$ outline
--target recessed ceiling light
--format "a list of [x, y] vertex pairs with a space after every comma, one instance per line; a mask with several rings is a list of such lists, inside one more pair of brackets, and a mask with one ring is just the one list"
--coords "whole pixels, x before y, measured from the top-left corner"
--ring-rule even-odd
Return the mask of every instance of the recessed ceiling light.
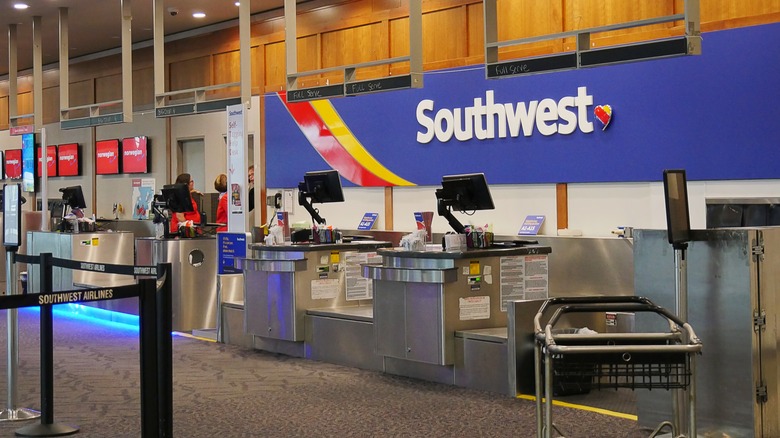
[[15, 9], [23, 10], [29, 8], [29, 5], [28, 5], [24, 3], [15, 3], [14, 6]]
[[203, 12], [195, 12], [191, 15], [195, 18], [205, 18], [206, 16], [207, 15]]
[[240, 2], [235, 2], [235, 4], [234, 2], [235, 6], [238, 6], [236, 7], [240, 6]]

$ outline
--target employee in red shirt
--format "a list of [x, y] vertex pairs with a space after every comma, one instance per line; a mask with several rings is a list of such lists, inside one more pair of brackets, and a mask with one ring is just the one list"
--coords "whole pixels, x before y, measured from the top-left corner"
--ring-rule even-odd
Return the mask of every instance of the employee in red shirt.
[[192, 196], [193, 192], [198, 193], [194, 188], [194, 181], [189, 173], [182, 173], [176, 179], [175, 184], [187, 184], [190, 194], [193, 211], [182, 213], [174, 213], [171, 218], [170, 227], [170, 231], [174, 233], [178, 232], [178, 226], [179, 222], [183, 222], [191, 220], [195, 225], [199, 225], [201, 220], [199, 208], [195, 200]]
[[228, 198], [227, 193], [227, 176], [224, 174], [219, 174], [214, 181], [214, 188], [219, 193], [218, 204], [217, 206], [215, 222], [221, 225], [216, 228], [216, 232], [221, 232], [228, 231], [227, 223], [228, 219], [227, 210], [227, 202]]

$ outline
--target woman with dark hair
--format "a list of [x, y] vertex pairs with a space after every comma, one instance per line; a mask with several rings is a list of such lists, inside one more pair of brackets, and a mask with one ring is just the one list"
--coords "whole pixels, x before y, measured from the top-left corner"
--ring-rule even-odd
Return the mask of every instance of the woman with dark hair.
[[227, 176], [224, 174], [219, 174], [214, 181], [214, 188], [219, 193], [218, 204], [217, 206], [215, 222], [221, 225], [216, 228], [216, 232], [228, 231], [227, 223], [228, 219], [227, 212]]
[[200, 224], [201, 221], [199, 209], [195, 199], [191, 196], [194, 191], [194, 181], [189, 173], [181, 173], [176, 179], [175, 184], [186, 184], [189, 190], [193, 211], [181, 213], [174, 213], [171, 218], [170, 225], [170, 231], [174, 233], [178, 232], [178, 224], [181, 222], [192, 221], [194, 225]]

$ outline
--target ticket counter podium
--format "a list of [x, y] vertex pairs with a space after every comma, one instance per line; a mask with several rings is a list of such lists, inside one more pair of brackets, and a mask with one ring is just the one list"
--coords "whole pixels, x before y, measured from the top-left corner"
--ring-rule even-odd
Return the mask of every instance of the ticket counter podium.
[[[463, 336], [471, 332], [480, 333], [487, 329], [501, 329], [505, 335], [507, 324], [507, 302], [513, 300], [546, 297], [548, 293], [548, 255], [552, 249], [544, 246], [520, 246], [515, 247], [441, 251], [410, 251], [398, 249], [381, 249], [377, 251], [382, 258], [382, 265], [363, 265], [363, 275], [373, 280], [373, 320], [377, 354], [384, 357], [385, 371], [394, 374], [451, 384], [455, 384], [456, 334]], [[487, 370], [475, 370], [483, 374]]]
[[167, 239], [145, 238], [136, 239], [137, 264], [142, 265], [154, 265], [160, 263], [171, 263], [172, 269], [172, 330], [181, 332], [210, 331], [212, 337], [216, 338], [217, 288], [216, 280], [217, 274], [217, 256], [216, 239], [212, 237], [200, 237], [196, 238], [171, 238]]
[[343, 314], [355, 313], [359, 317], [359, 308], [371, 310], [370, 282], [361, 276], [360, 265], [367, 262], [377, 249], [391, 246], [390, 242], [367, 241], [345, 243], [277, 245], [250, 244], [251, 258], [236, 259], [236, 267], [243, 270], [245, 291], [244, 310], [244, 320], [246, 333], [253, 335], [255, 348], [297, 357], [309, 357], [305, 350], [305, 341], [307, 337], [305, 319], [307, 311], [312, 309], [338, 311], [333, 309], [348, 308]]

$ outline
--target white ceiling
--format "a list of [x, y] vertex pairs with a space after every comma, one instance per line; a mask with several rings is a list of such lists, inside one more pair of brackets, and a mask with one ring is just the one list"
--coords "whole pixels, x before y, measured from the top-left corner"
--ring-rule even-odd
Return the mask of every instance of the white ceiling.
[[[0, 0], [0, 78], [7, 77], [9, 64], [9, 24], [17, 24], [17, 66], [19, 73], [32, 68], [32, 16], [41, 16], [43, 65], [57, 63], [59, 58], [59, 8], [68, 8], [69, 34], [69, 54], [71, 59], [121, 47], [121, 0]], [[164, 0], [165, 11], [164, 29], [166, 36], [232, 21], [237, 25], [238, 9], [234, 0]], [[153, 0], [129, 0], [133, 17], [131, 31], [133, 43], [153, 40]], [[251, 0], [250, 11], [254, 14], [283, 8], [284, 0]], [[16, 10], [13, 3], [25, 2], [30, 6], [25, 10]], [[191, 17], [194, 11], [206, 12], [206, 18], [198, 19]], [[173, 7], [179, 12], [173, 17], [170, 12]]]

